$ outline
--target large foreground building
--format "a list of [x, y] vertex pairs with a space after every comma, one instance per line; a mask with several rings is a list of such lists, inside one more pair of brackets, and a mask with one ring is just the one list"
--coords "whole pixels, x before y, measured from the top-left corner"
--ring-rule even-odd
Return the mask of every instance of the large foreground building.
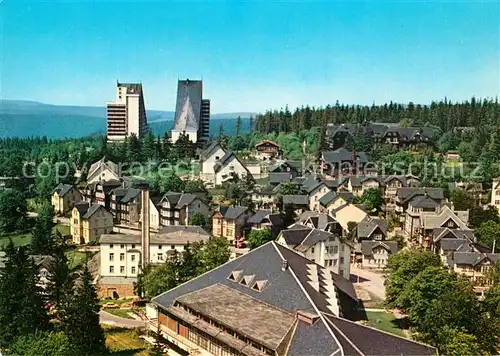
[[156, 297], [152, 300], [157, 312], [151, 311], [150, 330], [161, 335], [180, 354], [201, 355], [242, 355], [255, 356], [278, 355], [339, 355], [427, 355], [436, 354], [435, 348], [370, 328], [354, 322], [358, 313], [358, 303], [356, 294], [351, 282], [314, 263], [297, 253], [273, 241]]
[[207, 99], [203, 99], [203, 84], [201, 80], [191, 80], [187, 79], [178, 81], [176, 108], [175, 117], [175, 124], [170, 136], [174, 144], [179, 138], [181, 134], [187, 135], [191, 141], [201, 144], [205, 143], [209, 138], [210, 101]]
[[124, 140], [126, 136], [134, 134], [140, 138], [148, 129], [145, 105], [144, 101], [142, 84], [122, 83], [117, 82], [117, 97], [115, 101], [107, 103], [107, 140], [114, 141]]

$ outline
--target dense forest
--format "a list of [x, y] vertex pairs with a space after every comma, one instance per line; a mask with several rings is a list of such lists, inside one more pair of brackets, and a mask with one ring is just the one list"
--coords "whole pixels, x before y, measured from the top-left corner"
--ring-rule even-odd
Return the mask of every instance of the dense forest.
[[312, 127], [321, 127], [329, 123], [339, 124], [344, 123], [361, 123], [365, 121], [391, 123], [398, 123], [405, 121], [408, 126], [429, 125], [438, 127], [443, 133], [459, 127], [500, 126], [500, 105], [497, 99], [493, 100], [489, 99], [479, 100], [472, 98], [471, 100], [459, 103], [453, 103], [447, 100], [436, 102], [426, 105], [415, 104], [411, 102], [406, 105], [390, 102], [390, 104], [366, 106], [337, 104], [318, 108], [306, 106], [296, 109], [293, 113], [286, 107], [279, 110], [270, 110], [256, 117], [255, 129], [261, 133], [280, 132], [293, 132], [308, 130]]

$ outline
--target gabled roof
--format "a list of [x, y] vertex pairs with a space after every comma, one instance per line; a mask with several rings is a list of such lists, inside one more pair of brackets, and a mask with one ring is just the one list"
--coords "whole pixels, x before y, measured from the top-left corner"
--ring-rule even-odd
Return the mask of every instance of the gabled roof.
[[165, 193], [161, 201], [162, 202], [163, 202], [167, 201], [170, 205], [170, 207], [175, 208], [180, 199], [182, 195], [182, 193], [174, 192], [168, 192], [166, 193]]
[[379, 241], [363, 240], [361, 243], [361, 250], [364, 256], [365, 255], [370, 255], [372, 254], [374, 249], [380, 247], [384, 248], [385, 249], [389, 252], [393, 254], [397, 252], [398, 248], [397, 242], [395, 241]]
[[81, 201], [83, 202], [76, 203], [74, 206], [78, 211], [81, 217], [82, 216], [83, 216], [89, 208], [90, 204], [91, 203], [87, 202]]
[[224, 156], [219, 159], [214, 166], [214, 169], [215, 173], [216, 173], [221, 170], [224, 166], [234, 159], [248, 172], [249, 172], [247, 168], [239, 159], [235, 153], [231, 151], [227, 151]]
[[99, 161], [95, 162], [91, 165], [89, 169], [88, 174], [89, 177], [95, 173], [97, 171], [102, 168], [107, 168], [117, 176], [118, 176], [119, 172], [119, 168], [118, 165], [110, 160], [107, 160], [105, 156], [103, 156]]
[[293, 178], [291, 173], [289, 172], [270, 172], [269, 175], [269, 180], [270, 184], [278, 184], [284, 181], [284, 182], [288, 182], [292, 180]]
[[358, 223], [357, 228], [357, 234], [359, 238], [369, 238], [374, 231], [379, 228], [384, 236], [388, 235], [387, 234], [388, 221], [384, 219], [370, 218], [372, 217], [366, 216], [362, 221]]
[[422, 196], [415, 196], [409, 200], [409, 204], [413, 207], [415, 208], [430, 209], [435, 209], [439, 204], [434, 200], [429, 197], [429, 196], [424, 195]]
[[200, 158], [203, 159], [207, 159], [219, 149], [221, 149], [224, 151], [217, 140], [215, 141], [213, 141], [205, 150], [204, 149], [200, 155]]
[[232, 207], [221, 205], [217, 210], [216, 212], [220, 212], [223, 215], [224, 219], [232, 220], [236, 219], [249, 210], [248, 207], [240, 206], [236, 206]]
[[271, 213], [270, 211], [266, 210], [257, 210], [253, 216], [249, 218], [247, 222], [250, 224], [259, 224], [263, 222], [263, 220], [267, 218]]
[[82, 219], [89, 219], [93, 215], [101, 208], [105, 210], [105, 209], [102, 205], [98, 204], [92, 204], [85, 213], [82, 217]]
[[281, 160], [269, 167], [269, 172], [287, 172], [287, 169], [294, 170], [297, 172], [301, 172], [302, 166], [302, 162], [300, 161], [285, 160]]
[[443, 206], [440, 213], [438, 215], [430, 214], [422, 214], [421, 218], [423, 223], [422, 225], [426, 229], [432, 229], [440, 227], [444, 227], [443, 225], [449, 220], [451, 220], [457, 225], [459, 229], [466, 230], [470, 230], [464, 222], [447, 206]]
[[288, 246], [296, 246], [302, 243], [302, 242], [306, 237], [312, 230], [312, 228], [298, 226], [291, 229], [281, 230], [280, 235], [284, 240]]
[[453, 262], [458, 265], [468, 265], [475, 266], [481, 263], [486, 260], [491, 262], [495, 262], [500, 260], [500, 254], [485, 253], [475, 252], [453, 252], [452, 257]]
[[132, 188], [127, 188], [127, 191], [125, 195], [120, 199], [120, 203], [125, 204], [126, 204], [134, 200], [141, 194], [141, 190], [140, 189]]
[[[323, 159], [326, 163], [352, 162], [353, 156], [353, 152], [349, 151], [342, 147], [334, 151], [323, 151], [322, 155]], [[356, 162], [361, 163], [365, 163], [369, 161], [368, 156], [365, 152], [359, 151], [361, 152], [355, 152], [356, 156]]]
[[57, 185], [52, 192], [52, 194], [57, 193], [60, 197], [64, 197], [67, 193], [73, 189], [73, 186], [69, 184], [65, 184], [61, 183]]
[[467, 239], [449, 238], [444, 238], [440, 240], [440, 246], [443, 251], [448, 252], [452, 251], [471, 252], [475, 252], [476, 250], [473, 245], [472, 241], [471, 241]]
[[177, 203], [176, 208], [177, 209], [181, 209], [185, 207], [190, 204], [198, 198], [195, 194], [185, 193], [183, 193]]
[[[184, 309], [176, 307], [177, 303], [191, 302], [190, 295], [198, 302], [197, 307], [213, 307], [200, 311], [204, 315], [219, 310], [213, 317], [226, 326], [240, 333], [244, 332], [242, 322], [251, 327], [251, 331], [247, 330], [247, 336], [258, 341], [283, 355], [314, 355], [351, 354], [352, 350], [362, 350], [365, 355], [377, 355], [381, 349], [385, 355], [421, 355], [434, 353], [435, 349], [372, 329], [357, 325], [344, 319], [352, 316], [351, 311], [356, 308], [357, 297], [351, 282], [308, 260], [299, 254], [272, 241], [246, 254], [164, 293], [151, 300], [162, 310], [174, 313]], [[225, 334], [218, 329], [211, 327], [213, 337], [220, 339], [224, 336], [225, 343], [235, 344], [235, 338], [225, 338]], [[192, 314], [187, 315], [180, 312], [181, 318], [188, 318], [191, 324], [196, 326], [203, 321]], [[235, 347], [247, 355], [254, 354], [248, 344], [244, 343]], [[314, 318], [315, 322], [310, 324], [300, 320], [296, 315], [300, 313]], [[269, 281], [260, 284], [261, 288], [251, 288], [256, 281]], [[273, 317], [265, 320], [264, 310], [268, 310]], [[239, 315], [246, 315], [247, 320], [242, 321], [242, 317], [235, 318], [233, 312]], [[269, 325], [279, 323], [281, 319], [281, 324], [270, 330]], [[243, 279], [251, 284], [239, 282]], [[230, 294], [235, 297], [223, 297]], [[293, 323], [290, 316], [295, 318]]]
[[436, 242], [440, 240], [449, 236], [452, 236], [452, 238], [460, 239], [465, 240], [463, 239], [468, 239], [474, 242], [476, 240], [474, 235], [474, 231], [469, 229], [465, 230], [459, 229], [450, 229], [446, 227], [439, 227], [434, 229], [433, 230], [433, 241]]
[[257, 147], [262, 145], [269, 144], [274, 146], [278, 148], [280, 148], [280, 145], [273, 141], [269, 140], [263, 140], [261, 141], [254, 146]]
[[401, 203], [406, 203], [412, 198], [418, 195], [426, 195], [430, 198], [434, 200], [440, 201], [444, 199], [444, 193], [442, 188], [435, 188], [413, 187], [401, 187], [403, 188], [398, 188], [397, 193], [398, 198]]

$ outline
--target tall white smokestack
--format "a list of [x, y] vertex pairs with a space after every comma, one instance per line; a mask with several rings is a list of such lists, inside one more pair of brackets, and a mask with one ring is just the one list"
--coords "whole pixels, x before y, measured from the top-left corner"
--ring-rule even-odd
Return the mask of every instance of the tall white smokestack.
[[141, 263], [142, 267], [150, 263], [150, 222], [149, 187], [148, 183], [143, 183], [138, 187], [141, 191], [141, 248], [141, 257], [142, 255]]

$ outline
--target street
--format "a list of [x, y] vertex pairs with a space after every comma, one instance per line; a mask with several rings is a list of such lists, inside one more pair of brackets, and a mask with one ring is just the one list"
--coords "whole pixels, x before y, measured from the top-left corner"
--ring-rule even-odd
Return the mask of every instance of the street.
[[359, 285], [368, 291], [382, 300], [385, 300], [385, 296], [384, 277], [382, 273], [376, 273], [369, 270], [358, 268], [351, 264], [351, 282], [356, 284], [358, 281], [358, 275], [359, 277]]

